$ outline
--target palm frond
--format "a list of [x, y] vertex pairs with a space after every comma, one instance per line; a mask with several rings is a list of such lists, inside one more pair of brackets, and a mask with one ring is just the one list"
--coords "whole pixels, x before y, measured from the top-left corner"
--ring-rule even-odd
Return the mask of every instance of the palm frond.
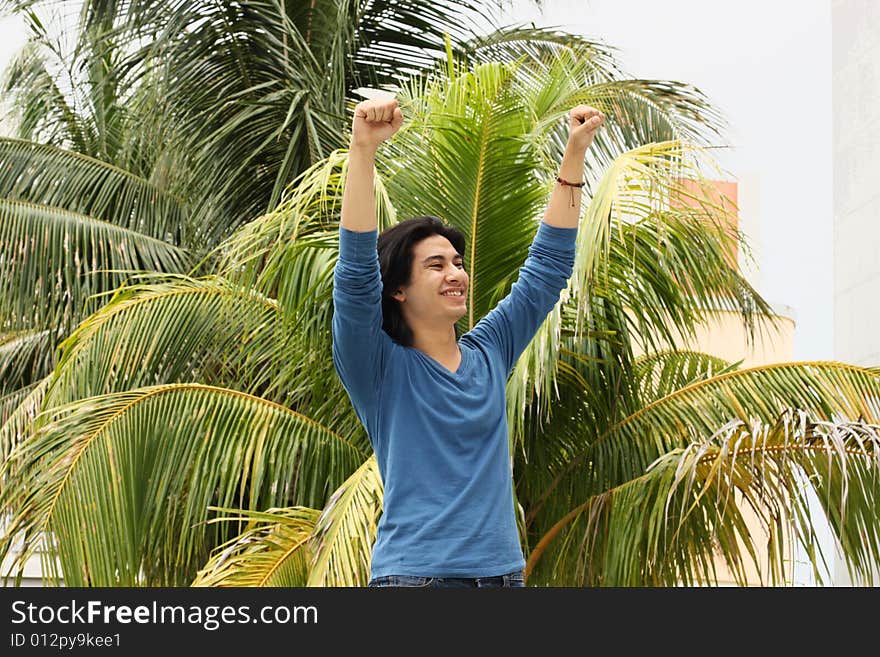
[[[212, 2], [168, 3], [141, 2], [142, 12], [129, 7], [126, 27], [119, 38], [140, 42], [145, 31], [152, 36], [121, 66], [135, 75], [149, 76], [160, 89], [165, 109], [163, 133], [176, 150], [188, 154], [187, 169], [177, 169], [184, 187], [191, 191], [194, 212], [201, 218], [192, 235], [201, 243], [212, 246], [248, 220], [274, 208], [285, 187], [294, 176], [342, 145], [343, 107], [351, 43], [330, 58], [317, 57], [312, 45], [287, 13], [286, 5], [275, 2], [225, 3], [221, 5]], [[353, 17], [342, 7], [321, 3], [314, 12], [334, 17], [342, 29], [328, 35], [333, 43], [343, 40]], [[146, 95], [135, 113], [149, 116], [154, 100]]]
[[187, 259], [185, 252], [164, 241], [132, 229], [59, 208], [16, 200], [0, 199], [0, 278], [3, 282], [0, 298], [0, 321], [9, 328], [20, 329], [52, 327], [57, 337], [62, 336], [83, 317], [89, 297], [114, 289], [123, 281], [126, 273], [145, 270], [176, 271], [184, 267]]
[[[695, 193], [686, 188], [685, 179], [697, 180], [706, 185], [702, 170], [709, 162], [698, 159], [699, 151], [679, 141], [669, 141], [660, 143], [650, 143], [620, 154], [604, 174], [589, 204], [578, 234], [576, 263], [570, 286], [571, 295], [583, 301], [578, 309], [581, 315], [589, 309], [583, 302], [588, 298], [590, 286], [601, 267], [605, 267], [609, 261], [612, 228], [620, 229], [652, 217], [658, 224], [659, 237], [665, 237], [665, 221], [670, 225], [692, 223], [693, 215], [675, 212], [674, 205], [680, 199], [693, 197]], [[729, 216], [730, 210], [708, 199], [701, 199], [703, 214], [708, 223], [712, 220], [720, 221]]]
[[740, 585], [760, 583], [778, 585], [791, 580], [791, 551], [797, 542], [805, 547], [817, 571], [829, 555], [823, 554], [814, 529], [812, 497], [818, 500], [844, 555], [847, 566], [855, 579], [868, 577], [880, 556], [880, 528], [876, 511], [880, 495], [880, 425], [868, 423], [818, 420], [809, 412], [787, 410], [774, 421], [747, 424], [735, 419], [711, 436], [663, 455], [642, 475], [588, 499], [560, 520], [543, 538], [530, 555], [527, 571], [545, 579], [554, 569], [576, 574], [578, 584], [608, 586], [702, 584], [716, 582], [719, 568], [724, 565]]
[[[701, 181], [700, 170], [706, 163], [685, 158], [690, 149], [677, 142], [650, 144], [620, 155], [601, 180], [578, 230], [576, 263], [568, 288], [517, 363], [507, 391], [514, 435], [521, 434], [517, 418], [531, 402], [548, 412], [556, 389], [559, 337], [568, 329], [576, 336], [586, 333], [606, 340], [604, 348], [617, 355], [597, 361], [616, 368], [632, 361], [633, 342], [640, 342], [644, 352], [673, 345], [693, 334], [699, 323], [726, 309], [740, 312], [749, 336], [772, 321], [771, 309], [728, 260], [728, 254], [737, 237], [725, 228], [730, 209], [700, 197], [701, 207], [692, 211], [675, 207], [676, 200], [696, 195], [686, 187], [685, 179]], [[622, 373], [608, 372], [605, 379], [618, 379]], [[563, 312], [569, 302], [575, 313]]]
[[600, 41], [583, 36], [545, 27], [536, 27], [532, 24], [509, 24], [483, 34], [478, 34], [464, 43], [464, 61], [476, 63], [525, 61], [545, 64], [566, 52], [574, 53], [578, 62], [586, 62], [595, 79], [613, 79], [621, 75], [615, 56], [615, 49]]
[[738, 368], [742, 361], [731, 363], [707, 353], [691, 351], [668, 350], [642, 355], [633, 364], [634, 383], [645, 406], [650, 403], [700, 381], [723, 375]]
[[504, 1], [480, 2], [473, 0], [406, 0], [402, 2], [394, 0], [357, 0], [357, 4], [363, 16], [356, 31], [359, 46], [356, 53], [357, 79], [362, 83], [385, 84], [400, 78], [402, 71], [418, 73], [432, 69], [438, 60], [446, 51], [445, 41], [451, 42], [456, 56], [461, 57], [468, 49], [468, 43], [478, 33], [494, 27], [496, 22], [496, 9]]
[[247, 529], [241, 534], [215, 549], [209, 561], [199, 572], [191, 586], [199, 587], [304, 587], [308, 579], [309, 565], [312, 557], [310, 542], [320, 511], [303, 507], [294, 507], [283, 509], [269, 509], [265, 512], [225, 509], [211, 509], [239, 514], [215, 519], [210, 522], [236, 522], [244, 520], [248, 522]]
[[[140, 278], [146, 282], [118, 289], [106, 305], [83, 321], [62, 345], [58, 367], [45, 401], [46, 408], [93, 396], [159, 383], [196, 382], [240, 390], [284, 405], [318, 420], [336, 432], [346, 434], [362, 448], [368, 446], [366, 436], [338, 378], [325, 376], [332, 366], [329, 331], [331, 305], [326, 297], [305, 297], [305, 309], [297, 308], [287, 317], [277, 302], [247, 287], [214, 276], [196, 279], [183, 276], [153, 275]], [[307, 266], [307, 257], [297, 263]]]
[[[32, 424], [42, 408], [43, 400], [53, 377], [49, 375], [42, 379], [0, 398], [0, 462], [6, 463], [15, 447], [25, 439], [30, 433]], [[11, 474], [7, 471], [4, 476], [8, 478]], [[5, 482], [0, 478], [0, 485]]]
[[21, 568], [42, 536], [52, 537], [43, 567], [49, 583], [62, 577], [68, 586], [179, 585], [191, 582], [213, 547], [229, 539], [228, 528], [206, 527], [210, 506], [256, 509], [293, 505], [319, 507], [367, 456], [344, 438], [309, 418], [278, 405], [239, 392], [194, 384], [178, 384], [145, 388], [83, 400], [49, 411], [38, 418], [35, 434], [20, 444], [2, 469], [4, 475], [12, 468], [28, 473], [0, 491], [0, 510], [12, 519], [0, 542], [0, 555], [8, 556], [13, 541], [24, 539], [24, 549], [13, 559], [11, 568]]
[[704, 94], [691, 85], [675, 81], [632, 79], [617, 79], [595, 84], [588, 89], [587, 93], [592, 102], [604, 108], [610, 108], [614, 120], [608, 124], [610, 134], [605, 136], [608, 141], [619, 144], [622, 150], [628, 150], [642, 144], [672, 140], [678, 140], [700, 146], [717, 146], [728, 126], [726, 120], [712, 105]]
[[[606, 457], [616, 450], [612, 445], [626, 446], [628, 464], [623, 468], [630, 473], [651, 463], [660, 453], [689, 444], [688, 436], [704, 436], [713, 434], [716, 428], [735, 418], [749, 425], [754, 421], [771, 422], [787, 407], [807, 410], [819, 421], [863, 421], [872, 423], [880, 421], [880, 379], [865, 369], [840, 363], [818, 362], [814, 363], [778, 363], [731, 372], [692, 384], [660, 399], [619, 423], [597, 439], [594, 448], [603, 452]], [[601, 458], [596, 459], [610, 466], [615, 459]], [[636, 453], [645, 449], [640, 458]]]
[[5, 98], [11, 98], [13, 106], [10, 110], [18, 136], [24, 140], [60, 144], [69, 144], [76, 152], [89, 152], [90, 135], [67, 95], [60, 89], [58, 81], [49, 68], [44, 54], [39, 43], [31, 41], [11, 60], [3, 75], [2, 88]]
[[52, 146], [16, 139], [0, 138], [0, 193], [5, 198], [61, 208], [100, 220], [174, 244], [181, 244], [179, 229], [185, 222], [187, 211], [183, 200], [172, 196], [153, 184], [117, 167], [84, 155]]
[[[256, 341], [271, 349], [276, 340], [283, 341], [277, 316], [277, 304], [272, 300], [216, 277], [201, 279], [162, 275], [159, 281], [147, 282], [119, 288], [105, 305], [84, 320], [62, 345], [58, 368], [46, 401], [48, 407], [64, 404], [75, 400], [162, 382], [195, 381], [217, 385], [235, 381], [247, 388], [246, 377], [236, 379], [244, 373], [234, 365], [245, 360], [244, 351]], [[255, 347], [250, 353], [251, 359], [263, 361], [253, 369], [266, 367], [269, 358], [259, 356]]]
[[524, 30], [520, 32], [501, 32], [495, 37], [511, 49], [508, 56], [518, 63], [517, 81], [532, 113], [533, 126], [528, 140], [544, 144], [537, 152], [544, 157], [544, 169], [552, 171], [562, 156], [567, 135], [566, 112], [576, 104], [587, 104], [601, 109], [606, 115], [606, 124], [598, 134], [587, 154], [585, 190], [592, 197], [600, 173], [610, 167], [620, 154], [650, 144], [676, 140], [699, 146], [718, 145], [712, 141], [721, 137], [726, 126], [724, 120], [704, 95], [690, 85], [665, 80], [635, 80], [622, 77], [607, 47], [572, 35], [550, 33], [546, 35], [540, 30]]
[[371, 549], [376, 536], [377, 526], [383, 503], [383, 486], [374, 454], [335, 491], [321, 513], [315, 528], [314, 555], [308, 581], [308, 586], [365, 586], [369, 579]]
[[276, 509], [265, 512], [240, 512], [241, 516], [220, 518], [216, 521], [250, 520], [249, 526], [245, 532], [216, 549], [210, 561], [201, 571], [194, 586], [365, 586], [369, 578], [371, 550], [382, 505], [383, 488], [375, 457], [371, 455], [333, 494], [322, 511], [302, 508]]
[[[753, 345], [779, 328], [777, 316], [730, 260], [730, 252], [740, 246], [736, 234], [709, 212], [669, 210], [649, 214], [644, 219], [612, 226], [608, 259], [595, 275], [588, 293], [604, 297], [607, 304], [616, 304], [626, 315], [628, 341], [645, 352], [678, 347], [692, 347], [698, 328], [726, 313], [737, 313], [742, 322], [747, 344]], [[587, 305], [585, 321], [592, 328], [595, 322], [590, 322]]]
[[[51, 344], [51, 330], [23, 331], [0, 334], [0, 399], [14, 392], [32, 385], [34, 381], [44, 379], [54, 368], [55, 360]], [[7, 417], [0, 412], [0, 426]]]
[[[290, 267], [295, 266], [303, 247], [299, 242], [306, 236], [315, 235], [314, 246], [322, 249], [328, 245], [319, 236], [322, 231], [332, 238], [338, 229], [339, 214], [348, 161], [346, 150], [337, 150], [302, 173], [286, 190], [283, 201], [271, 212], [261, 216], [245, 225], [216, 248], [210, 256], [217, 259], [217, 268], [222, 274], [247, 286], [256, 286], [260, 291], [281, 301], [282, 307], [292, 308], [305, 299], [296, 294], [290, 303], [284, 303], [290, 297], [282, 291]], [[381, 175], [375, 175], [376, 214], [379, 231], [396, 224], [396, 212], [391, 203]]]
[[681, 449], [714, 435], [722, 427], [735, 420], [750, 426], [756, 423], [773, 424], [787, 409], [804, 410], [816, 422], [860, 422], [875, 423], [880, 415], [880, 379], [869, 370], [839, 363], [818, 362], [814, 363], [781, 363], [731, 372], [692, 384], [652, 403], [613, 425], [600, 435], [583, 434], [582, 448], [576, 453], [570, 453], [565, 467], [557, 473], [553, 481], [535, 500], [529, 512], [529, 519], [542, 525], [546, 530], [548, 519], [565, 515], [572, 499], [586, 499], [643, 475], [655, 460], [676, 449]]

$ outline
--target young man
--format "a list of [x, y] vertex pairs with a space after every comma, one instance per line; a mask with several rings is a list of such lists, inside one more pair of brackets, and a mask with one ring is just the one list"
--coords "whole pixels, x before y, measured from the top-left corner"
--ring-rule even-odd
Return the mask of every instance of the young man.
[[581, 190], [575, 185], [582, 180], [585, 153], [605, 118], [598, 110], [581, 104], [569, 112], [570, 131], [557, 182], [527, 258], [509, 295], [472, 329], [458, 339], [454, 324], [466, 313], [469, 278], [462, 261], [464, 238], [457, 230], [430, 216], [408, 220], [378, 235], [373, 188], [374, 157], [379, 146], [400, 128], [404, 119], [396, 100], [367, 100], [355, 108], [341, 216], [340, 250], [334, 278], [333, 357], [336, 368], [375, 450], [384, 487], [384, 508], [372, 554], [370, 586], [523, 586], [524, 561], [515, 520], [505, 400], [506, 381], [516, 361], [558, 299], [572, 272]]

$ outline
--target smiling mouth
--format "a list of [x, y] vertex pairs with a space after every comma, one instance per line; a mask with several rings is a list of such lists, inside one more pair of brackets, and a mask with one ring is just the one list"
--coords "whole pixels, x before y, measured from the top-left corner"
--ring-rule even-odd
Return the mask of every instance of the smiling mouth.
[[464, 292], [461, 290], [455, 290], [451, 291], [448, 291], [440, 294], [443, 296], [448, 297], [452, 297], [457, 298], [464, 297]]

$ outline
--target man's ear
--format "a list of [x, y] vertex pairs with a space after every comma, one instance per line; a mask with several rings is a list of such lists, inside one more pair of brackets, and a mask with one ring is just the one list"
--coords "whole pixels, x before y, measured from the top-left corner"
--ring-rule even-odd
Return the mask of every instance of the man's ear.
[[392, 295], [392, 299], [393, 298], [399, 302], [401, 302], [405, 301], [405, 293], [402, 288], [398, 288], [398, 290]]

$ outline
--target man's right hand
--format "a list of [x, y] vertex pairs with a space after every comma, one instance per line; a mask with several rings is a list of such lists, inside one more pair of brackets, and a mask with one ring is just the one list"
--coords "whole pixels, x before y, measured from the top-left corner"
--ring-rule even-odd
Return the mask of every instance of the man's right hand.
[[359, 103], [355, 108], [352, 126], [351, 147], [376, 151], [381, 144], [397, 132], [403, 123], [403, 114], [396, 99], [370, 99]]

